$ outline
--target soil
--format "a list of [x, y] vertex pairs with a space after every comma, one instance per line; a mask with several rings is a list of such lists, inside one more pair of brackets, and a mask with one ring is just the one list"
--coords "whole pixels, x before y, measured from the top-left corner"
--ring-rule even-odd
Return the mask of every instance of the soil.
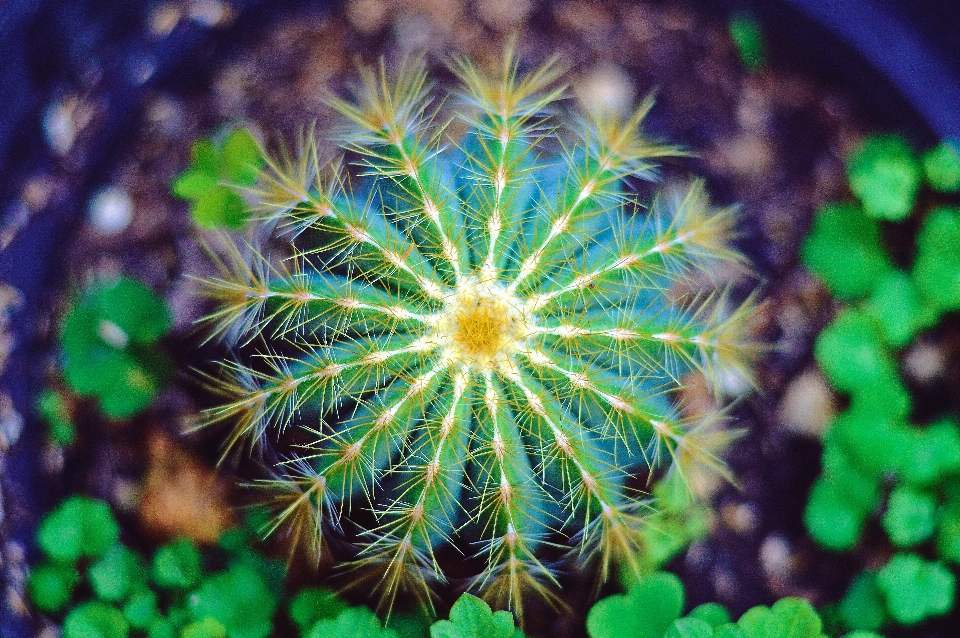
[[[175, 332], [167, 344], [183, 371], [217, 355], [215, 346], [205, 345], [194, 324], [206, 310], [190, 277], [212, 273], [183, 202], [170, 195], [170, 181], [188, 165], [191, 143], [229, 120], [250, 123], [274, 146], [291, 142], [312, 121], [324, 132], [333, 117], [321, 98], [330, 91], [341, 93], [354, 77], [355, 63], [423, 51], [441, 85], [452, 78], [443, 63], [458, 54], [491, 63], [514, 33], [522, 63], [533, 67], [555, 53], [569, 66], [570, 95], [611, 109], [626, 109], [653, 90], [658, 100], [646, 126], [653, 136], [682, 144], [698, 154], [665, 167], [665, 181], [703, 175], [718, 205], [739, 204], [742, 210], [743, 248], [755, 266], [753, 279], [721, 274], [741, 297], [759, 282], [764, 304], [755, 336], [772, 346], [757, 365], [757, 391], [738, 400], [734, 425], [747, 431], [726, 456], [740, 486], [716, 485], [710, 495], [716, 514], [711, 534], [668, 567], [685, 579], [689, 605], [717, 600], [735, 614], [784, 596], [802, 596], [818, 606], [838, 599], [862, 564], [876, 564], [884, 556], [831, 554], [816, 547], [805, 534], [801, 518], [809, 487], [819, 472], [819, 434], [840, 405], [814, 367], [811, 342], [835, 309], [827, 292], [797, 264], [797, 250], [817, 206], [847, 197], [842, 159], [872, 126], [850, 95], [776, 63], [753, 73], [743, 69], [722, 17], [680, 0], [651, 2], [564, 0], [541, 5], [527, 0], [350, 0], [333, 14], [301, 7], [251, 24], [216, 0], [181, 4], [157, 3], [142, 28], [161, 39], [180, 21], [205, 19], [218, 34], [181, 71], [153, 88], [107, 180], [121, 212], [132, 204], [130, 225], [115, 231], [95, 215], [87, 217], [66, 249], [63, 294], [95, 278], [122, 272], [139, 277], [165, 295], [175, 315]], [[111, 500], [147, 544], [183, 532], [205, 541], [216, 536], [243, 495], [231, 488], [230, 467], [212, 469], [219, 453], [215, 434], [182, 436], [183, 430], [212, 399], [184, 373], [146, 415], [124, 424], [103, 423], [88, 406], [81, 406], [81, 442], [68, 454], [51, 447], [44, 454], [48, 483], [56, 491], [79, 490]], [[583, 620], [592, 598], [592, 584], [574, 574], [564, 578], [569, 612], [541, 616], [530, 636], [584, 637]], [[77, 131], [98, 107], [79, 94], [60, 97], [61, 114]], [[25, 195], [41, 198], [52, 187], [40, 174], [22, 188]], [[910, 636], [945, 636], [950, 619], [917, 630]], [[50, 316], [57, 317], [67, 297], [49, 300]], [[72, 140], [61, 138], [63, 162], [70, 161]], [[53, 358], [53, 323], [45, 327]]]

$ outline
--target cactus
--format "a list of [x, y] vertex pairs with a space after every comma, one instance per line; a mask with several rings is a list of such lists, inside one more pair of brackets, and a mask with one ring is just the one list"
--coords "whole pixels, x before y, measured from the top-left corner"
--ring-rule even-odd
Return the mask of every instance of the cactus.
[[[655, 198], [645, 212], [628, 183], [653, 182], [658, 158], [682, 154], [676, 147], [651, 142], [640, 130], [653, 101], [645, 100], [630, 118], [582, 117], [577, 132], [556, 127], [551, 116], [563, 94], [555, 61], [523, 75], [515, 56], [508, 54], [500, 71], [488, 75], [466, 60], [453, 65], [463, 86], [453, 110], [432, 104], [424, 64], [406, 61], [393, 75], [381, 66], [364, 70], [353, 100], [328, 100], [345, 120], [340, 148], [352, 164], [328, 160], [310, 131], [298, 151], [268, 158], [265, 173], [247, 194], [258, 202], [259, 231], [275, 246], [286, 237], [280, 255], [266, 255], [264, 239], [229, 243], [221, 275], [204, 283], [219, 306], [209, 317], [214, 334], [228, 336], [248, 356], [224, 363], [216, 384], [227, 400], [206, 413], [206, 423], [231, 423], [226, 449], [246, 447], [276, 461], [270, 478], [261, 481], [277, 511], [269, 532], [283, 527], [319, 555], [347, 521], [360, 526], [355, 565], [375, 567], [382, 601], [391, 606], [398, 590], [410, 590], [429, 604], [431, 587], [446, 580], [438, 550], [453, 545], [485, 566], [467, 586], [500, 606], [518, 610], [525, 591], [551, 592], [557, 567], [541, 554], [564, 543], [583, 560], [598, 559], [601, 580], [616, 566], [638, 567], [641, 528], [650, 505], [641, 489], [659, 465], [684, 474], [696, 464], [724, 471], [714, 452], [730, 438], [729, 431], [714, 426], [724, 415], [686, 416], [672, 396], [684, 372], [696, 368], [711, 377], [734, 370], [746, 374], [750, 349], [744, 328], [752, 305], [731, 309], [726, 294], [684, 293], [707, 265], [745, 263], [731, 245], [736, 211], [711, 208], [701, 182]], [[289, 444], [275, 452], [280, 433]]]

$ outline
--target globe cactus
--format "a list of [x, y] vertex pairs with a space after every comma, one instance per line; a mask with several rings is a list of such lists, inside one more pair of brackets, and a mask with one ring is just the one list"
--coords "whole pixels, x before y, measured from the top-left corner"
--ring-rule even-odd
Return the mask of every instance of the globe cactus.
[[[574, 131], [556, 126], [551, 116], [563, 94], [555, 62], [523, 75], [510, 54], [499, 72], [487, 75], [465, 60], [453, 66], [463, 86], [452, 106], [432, 106], [423, 63], [405, 63], [392, 75], [383, 68], [365, 69], [353, 100], [329, 99], [346, 121], [340, 146], [352, 168], [327, 160], [310, 133], [298, 153], [270, 159], [257, 187], [247, 191], [259, 203], [260, 243], [239, 242], [228, 253], [223, 276], [205, 282], [219, 308], [210, 316], [215, 331], [240, 345], [241, 358], [224, 363], [219, 386], [230, 398], [207, 413], [207, 421], [232, 423], [227, 448], [247, 446], [276, 461], [271, 478], [261, 481], [276, 508], [275, 526], [291, 529], [299, 542], [321, 553], [345, 520], [362, 521], [355, 564], [378, 567], [377, 587], [389, 605], [398, 589], [411, 588], [428, 599], [431, 586], [446, 579], [436, 550], [453, 545], [486, 565], [469, 585], [500, 605], [517, 609], [525, 590], [549, 591], [555, 569], [537, 550], [567, 542], [583, 559], [597, 557], [603, 579], [613, 565], [637, 566], [640, 529], [649, 506], [640, 489], [660, 464], [683, 474], [693, 463], [722, 468], [712, 453], [728, 436], [712, 416], [686, 416], [672, 395], [684, 371], [744, 371], [749, 348], [743, 336], [749, 305], [731, 310], [724, 295], [683, 294], [706, 265], [744, 262], [729, 243], [734, 231], [734, 210], [711, 208], [700, 182], [655, 199], [645, 211], [629, 184], [653, 181], [657, 158], [680, 154], [676, 148], [649, 141], [640, 131], [650, 100], [628, 118], [583, 117]], [[272, 257], [262, 246], [290, 240]]]

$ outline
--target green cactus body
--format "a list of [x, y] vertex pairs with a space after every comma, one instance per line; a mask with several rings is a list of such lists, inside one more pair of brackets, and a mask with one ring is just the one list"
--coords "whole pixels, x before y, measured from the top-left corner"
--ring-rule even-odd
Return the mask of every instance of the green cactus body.
[[547, 591], [555, 581], [552, 569], [538, 558], [538, 548], [567, 539], [582, 558], [598, 557], [604, 579], [613, 564], [635, 565], [647, 502], [631, 484], [661, 461], [684, 473], [693, 463], [721, 467], [712, 454], [730, 435], [707, 425], [715, 418], [686, 418], [670, 396], [684, 370], [746, 369], [744, 326], [749, 306], [730, 312], [724, 295], [673, 295], [707, 264], [743, 262], [730, 246], [735, 213], [711, 208], [700, 183], [654, 201], [644, 213], [623, 182], [652, 179], [656, 158], [679, 154], [675, 148], [648, 142], [639, 131], [649, 100], [625, 121], [586, 118], [578, 135], [554, 127], [547, 113], [561, 96], [554, 63], [522, 76], [509, 55], [500, 73], [488, 76], [466, 61], [455, 68], [463, 84], [453, 119], [442, 106], [432, 110], [422, 64], [404, 64], [393, 77], [381, 69], [365, 71], [355, 101], [330, 100], [349, 123], [341, 147], [361, 170], [349, 172], [335, 162], [326, 162], [310, 134], [297, 157], [271, 160], [254, 194], [260, 202], [262, 225], [275, 238], [290, 230], [290, 252], [273, 260], [244, 244], [234, 249], [224, 277], [205, 282], [220, 306], [210, 317], [216, 330], [259, 352], [244, 363], [226, 363], [221, 387], [231, 398], [206, 416], [234, 424], [227, 444], [261, 449], [277, 432], [294, 427], [305, 445], [289, 449], [264, 487], [272, 490], [277, 526], [288, 525], [318, 553], [343, 518], [363, 509], [377, 522], [360, 537], [359, 564], [376, 566], [385, 602], [407, 586], [426, 595], [433, 583], [446, 581], [434, 550], [450, 543], [477, 553], [487, 565], [470, 585], [498, 605], [517, 609], [524, 590]]

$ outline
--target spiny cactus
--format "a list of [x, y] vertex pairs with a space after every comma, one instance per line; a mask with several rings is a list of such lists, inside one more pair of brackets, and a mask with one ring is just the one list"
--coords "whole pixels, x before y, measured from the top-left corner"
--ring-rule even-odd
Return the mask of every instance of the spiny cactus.
[[[230, 400], [207, 413], [207, 421], [233, 424], [227, 447], [246, 446], [281, 459], [262, 486], [271, 489], [276, 521], [319, 554], [345, 519], [374, 521], [359, 536], [356, 563], [378, 568], [377, 587], [389, 607], [398, 589], [410, 587], [429, 601], [430, 586], [446, 580], [436, 550], [452, 544], [486, 565], [469, 586], [499, 605], [517, 609], [525, 590], [549, 591], [555, 569], [537, 551], [566, 542], [584, 559], [598, 557], [602, 579], [614, 564], [637, 567], [640, 528], [649, 505], [640, 489], [660, 461], [682, 473], [693, 463], [723, 469], [712, 453], [729, 438], [713, 417], [685, 417], [672, 396], [681, 373], [694, 367], [709, 375], [747, 368], [744, 322], [751, 308], [730, 309], [725, 295], [682, 294], [707, 265], [744, 263], [731, 245], [735, 211], [710, 208], [701, 183], [655, 199], [645, 212], [627, 183], [653, 180], [656, 158], [681, 154], [675, 147], [650, 142], [639, 129], [653, 102], [645, 101], [629, 119], [583, 118], [572, 131], [555, 124], [560, 74], [554, 62], [523, 75], [509, 53], [500, 71], [489, 76], [465, 60], [453, 67], [463, 86], [452, 107], [432, 105], [423, 63], [405, 63], [392, 75], [381, 67], [365, 70], [354, 100], [329, 99], [346, 121], [340, 147], [357, 171], [325, 159], [311, 132], [298, 153], [270, 159], [258, 186], [249, 192], [259, 202], [262, 227], [274, 243], [289, 230], [289, 250], [277, 257], [241, 241], [224, 265], [227, 274], [205, 283], [220, 306], [210, 317], [215, 329], [258, 353], [227, 364], [220, 385]], [[283, 431], [296, 442], [281, 451], [266, 453]]]

